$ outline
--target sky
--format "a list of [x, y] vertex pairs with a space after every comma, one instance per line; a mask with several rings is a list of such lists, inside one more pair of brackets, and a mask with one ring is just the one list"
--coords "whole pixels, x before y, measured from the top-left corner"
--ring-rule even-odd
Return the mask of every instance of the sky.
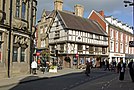
[[[99, 11], [103, 10], [105, 15], [107, 16], [111, 16], [112, 15], [113, 17], [119, 19], [117, 20], [124, 22], [122, 23], [127, 23], [128, 25], [133, 26], [133, 7], [131, 6], [126, 7], [123, 5], [125, 5], [123, 1], [125, 0], [63, 0], [63, 10], [74, 11], [74, 6], [77, 4], [79, 4], [83, 6], [84, 8], [84, 18], [87, 18], [91, 12], [92, 10], [96, 10]], [[38, 1], [37, 8], [37, 21], [39, 21], [40, 20], [43, 9], [47, 10], [45, 11], [50, 11], [54, 10], [54, 0], [36, 0]], [[131, 2], [132, 2], [132, 0], [128, 0]]]

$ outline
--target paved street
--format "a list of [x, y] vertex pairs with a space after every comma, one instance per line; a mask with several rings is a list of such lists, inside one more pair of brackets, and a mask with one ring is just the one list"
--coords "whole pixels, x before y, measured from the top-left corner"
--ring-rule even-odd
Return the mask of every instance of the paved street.
[[[39, 73], [41, 74], [39, 74], [35, 76], [29, 76], [24, 78], [19, 81], [22, 83], [16, 83], [1, 87], [0, 86], [0, 90], [90, 90], [88, 89], [93, 90], [134, 90], [134, 83], [132, 83], [128, 74], [128, 72], [126, 72], [125, 76], [125, 80], [121, 82], [121, 81], [118, 80], [118, 74], [114, 72], [107, 71], [103, 71], [103, 69], [92, 69], [92, 71], [90, 77], [86, 76], [83, 72], [83, 70], [81, 70], [75, 69], [77, 70], [69, 69], [67, 69], [59, 71], [59, 74], [49, 73], [45, 74]], [[46, 77], [48, 77], [45, 75], [48, 75], [51, 77], [48, 78], [43, 78], [39, 79], [39, 76], [40, 75], [44, 75]], [[26, 80], [30, 79], [28, 80], [32, 79], [32, 77], [34, 81], [26, 81]], [[38, 79], [34, 80], [36, 76]], [[69, 70], [70, 70], [70, 74], [69, 71]], [[25, 81], [27, 82], [22, 82]], [[50, 74], [52, 75], [50, 76]]]
[[134, 83], [132, 83], [129, 76], [128, 71], [125, 73], [125, 80], [123, 81], [119, 81], [118, 78], [118, 74], [114, 73], [115, 74], [110, 73], [112, 74], [99, 78], [95, 79], [89, 82], [83, 84], [77, 87], [70, 89], [71, 90], [89, 90], [90, 87], [91, 89], [92, 90], [134, 90]]

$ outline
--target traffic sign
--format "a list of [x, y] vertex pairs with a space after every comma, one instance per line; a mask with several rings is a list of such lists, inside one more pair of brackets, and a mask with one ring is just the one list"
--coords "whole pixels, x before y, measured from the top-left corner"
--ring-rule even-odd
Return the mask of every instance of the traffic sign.
[[129, 47], [134, 47], [134, 41], [129, 41]]

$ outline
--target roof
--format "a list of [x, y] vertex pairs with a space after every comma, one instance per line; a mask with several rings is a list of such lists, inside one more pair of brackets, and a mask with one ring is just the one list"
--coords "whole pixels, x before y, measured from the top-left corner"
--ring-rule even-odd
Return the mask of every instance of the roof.
[[102, 35], [107, 36], [107, 34], [104, 30], [96, 21], [87, 19], [82, 17], [77, 16], [73, 14], [67, 13], [69, 12], [62, 11], [58, 11], [58, 13], [65, 25], [65, 28], [70, 29], [78, 30], [92, 33], [97, 34], [98, 34]]

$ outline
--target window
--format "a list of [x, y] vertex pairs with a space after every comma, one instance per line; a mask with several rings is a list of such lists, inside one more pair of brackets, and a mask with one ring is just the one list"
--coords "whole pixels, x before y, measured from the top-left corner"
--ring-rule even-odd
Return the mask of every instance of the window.
[[60, 46], [60, 50], [64, 51], [64, 44], [61, 44]]
[[114, 35], [113, 34], [113, 30], [111, 29], [110, 35], [111, 33], [110, 37], [111, 36], [112, 39]]
[[94, 53], [94, 47], [93, 46], [89, 46], [89, 53], [92, 54]]
[[110, 50], [114, 51], [113, 50], [114, 47], [112, 46], [114, 45], [112, 41], [110, 45]]
[[44, 31], [42, 30], [44, 30], [42, 25], [41, 27], [40, 25], [40, 33], [41, 35]]
[[41, 40], [41, 47], [45, 47], [45, 41], [43, 40]]
[[2, 33], [0, 33], [0, 41], [2, 41]]
[[93, 39], [93, 34], [89, 34], [89, 38]]
[[18, 54], [18, 47], [13, 47], [13, 62], [17, 62]]
[[109, 40], [108, 39], [108, 38], [104, 36], [103, 39], [105, 41]]
[[118, 40], [118, 31], [116, 31], [116, 40]]
[[21, 57], [20, 62], [24, 62], [25, 60], [25, 48], [21, 48]]
[[2, 10], [2, 1], [0, 0], [0, 10]]
[[22, 2], [22, 19], [25, 19], [25, 16], [26, 6], [25, 2]]
[[20, 0], [16, 0], [16, 17], [19, 17], [20, 11]]
[[120, 44], [120, 52], [123, 53], [123, 46], [124, 45]]
[[82, 45], [78, 45], [78, 50], [82, 50], [83, 49]]
[[107, 52], [107, 48], [106, 47], [102, 47], [102, 54], [106, 54]]
[[100, 36], [99, 35], [95, 35], [95, 39], [98, 40], [100, 40]]
[[2, 48], [0, 43], [0, 62], [2, 62]]
[[59, 39], [60, 37], [60, 31], [55, 31], [55, 35], [54, 39]]
[[120, 33], [121, 41], [123, 41], [123, 33]]
[[99, 52], [99, 47], [95, 47], [95, 53], [98, 54]]
[[118, 43], [116, 43], [116, 52], [118, 52]]

